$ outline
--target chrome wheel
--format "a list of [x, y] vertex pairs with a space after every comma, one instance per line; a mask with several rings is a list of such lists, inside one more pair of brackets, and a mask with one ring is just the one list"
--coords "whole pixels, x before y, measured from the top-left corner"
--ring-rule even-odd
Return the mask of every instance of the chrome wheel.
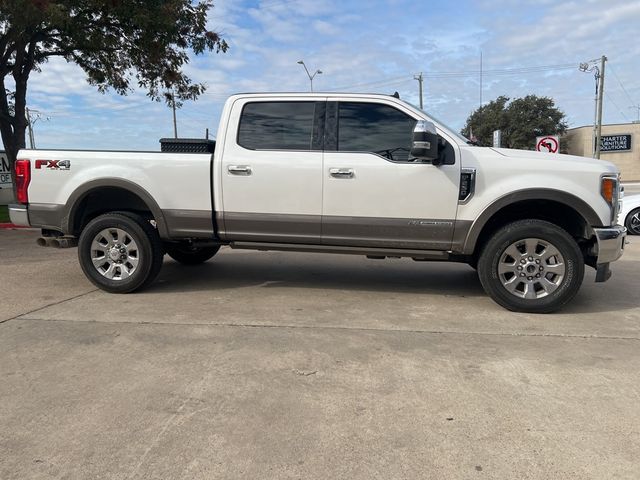
[[627, 222], [628, 226], [628, 228], [632, 234], [636, 235], [640, 235], [640, 209], [637, 209], [634, 214], [630, 216]]
[[559, 288], [565, 276], [566, 267], [564, 258], [558, 249], [554, 245], [547, 241], [535, 238], [526, 238], [515, 242], [508, 246], [501, 255], [498, 265], [498, 275], [503, 287], [511, 294], [517, 297], [525, 299], [538, 299], [551, 294]]
[[136, 270], [138, 266], [140, 255], [140, 251], [136, 242], [127, 232], [119, 228], [107, 228], [99, 232], [94, 238], [92, 242], [90, 252], [91, 260], [94, 266], [100, 274], [108, 279], [118, 281], [129, 278]]

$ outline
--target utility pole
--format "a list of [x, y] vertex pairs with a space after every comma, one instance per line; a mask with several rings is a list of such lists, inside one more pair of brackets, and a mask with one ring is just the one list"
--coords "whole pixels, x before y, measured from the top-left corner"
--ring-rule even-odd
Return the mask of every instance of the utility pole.
[[[604, 68], [604, 63], [607, 57], [603, 56], [599, 59], [595, 59], [580, 63], [579, 68], [580, 71], [585, 73], [594, 72], [595, 85], [594, 108], [594, 116], [592, 140], [592, 154], [593, 158], [599, 158], [599, 147], [600, 143], [599, 136], [598, 121], [603, 91], [603, 75], [601, 75], [601, 67]], [[600, 67], [596, 64], [599, 60], [602, 64]]]
[[601, 59], [599, 82], [598, 101], [598, 117], [596, 137], [595, 158], [600, 159], [601, 143], [602, 120], [603, 110], [604, 81], [605, 75], [605, 65], [607, 58], [604, 54]]
[[421, 71], [419, 75], [414, 75], [414, 79], [418, 81], [419, 85], [419, 103], [420, 109], [423, 109], [423, 74]]
[[640, 104], [638, 105], [631, 106], [628, 108], [636, 110], [637, 114], [637, 121], [636, 119], [635, 123], [640, 123]]
[[27, 122], [30, 145], [31, 150], [32, 149], [36, 149], [35, 144], [32, 122], [30, 116], [30, 112], [28, 107], [25, 107]]
[[171, 95], [172, 103], [173, 118], [174, 134], [174, 138], [178, 139], [177, 125], [176, 110], [175, 93], [172, 89]]

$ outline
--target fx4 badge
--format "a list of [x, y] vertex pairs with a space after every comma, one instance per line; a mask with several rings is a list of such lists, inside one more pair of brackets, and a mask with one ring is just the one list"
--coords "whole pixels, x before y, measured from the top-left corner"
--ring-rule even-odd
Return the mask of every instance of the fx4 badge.
[[45, 168], [55, 170], [69, 170], [71, 165], [70, 160], [44, 160], [40, 159], [35, 161], [35, 169], [40, 169]]

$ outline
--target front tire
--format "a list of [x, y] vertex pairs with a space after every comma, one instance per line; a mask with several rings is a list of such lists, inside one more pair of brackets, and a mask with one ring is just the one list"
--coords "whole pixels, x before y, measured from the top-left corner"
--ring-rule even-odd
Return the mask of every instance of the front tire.
[[584, 260], [576, 241], [563, 229], [549, 222], [531, 219], [514, 222], [503, 227], [486, 243], [481, 253], [478, 264], [479, 277], [485, 290], [495, 302], [511, 311], [531, 313], [548, 313], [558, 310], [575, 297], [582, 283], [584, 275]]
[[625, 220], [625, 226], [630, 234], [635, 235], [640, 235], [640, 208], [636, 208], [630, 212]]
[[129, 212], [114, 212], [98, 216], [89, 222], [81, 233], [78, 244], [78, 254], [81, 267], [86, 276], [94, 285], [110, 293], [129, 293], [144, 287], [151, 283], [160, 271], [164, 254], [161, 241], [158, 233], [149, 222], [140, 216]]

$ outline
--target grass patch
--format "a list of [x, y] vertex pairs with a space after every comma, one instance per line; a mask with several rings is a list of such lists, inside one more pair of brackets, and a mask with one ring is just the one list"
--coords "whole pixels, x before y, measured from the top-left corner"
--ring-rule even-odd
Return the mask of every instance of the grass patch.
[[8, 207], [6, 206], [0, 205], [0, 223], [6, 223], [10, 222], [8, 211]]

